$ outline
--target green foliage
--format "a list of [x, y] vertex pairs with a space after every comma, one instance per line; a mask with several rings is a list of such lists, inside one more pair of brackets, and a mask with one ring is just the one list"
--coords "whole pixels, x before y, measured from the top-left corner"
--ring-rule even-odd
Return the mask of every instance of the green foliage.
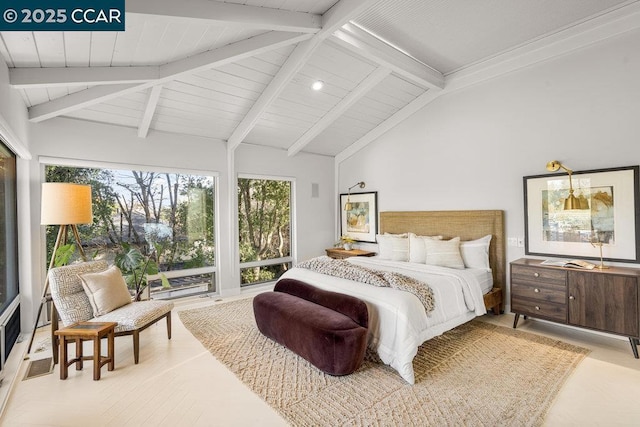
[[184, 268], [198, 268], [213, 265], [214, 255], [214, 249], [213, 245], [204, 240], [198, 240], [193, 242], [190, 249], [188, 259], [184, 263]]
[[274, 272], [265, 269], [260, 267], [253, 268], [249, 268], [242, 271], [242, 283], [251, 284], [249, 283], [264, 282], [274, 280], [276, 276]]
[[185, 259], [184, 268], [196, 268], [215, 265], [214, 234], [214, 193], [210, 191], [207, 183], [200, 177], [189, 176], [180, 194], [187, 197], [187, 202], [179, 205], [176, 214], [176, 222], [181, 227], [179, 232], [186, 236], [185, 240], [176, 242], [176, 256]]
[[148, 283], [148, 275], [158, 274], [158, 264], [152, 259], [151, 255], [144, 256], [139, 249], [127, 243], [122, 243], [122, 251], [116, 255], [114, 262], [116, 266], [120, 269], [129, 288], [135, 290], [135, 299], [139, 300], [142, 292]]
[[161, 273], [160, 275], [161, 283], [163, 289], [170, 289], [171, 287], [171, 285], [166, 275]]
[[[157, 273], [158, 269], [167, 270], [215, 266], [214, 229], [214, 185], [210, 177], [169, 173], [46, 166], [46, 182], [70, 182], [92, 185], [93, 224], [78, 226], [83, 247], [103, 253], [103, 258], [110, 262], [116, 255], [130, 287], [135, 288], [137, 282], [146, 287], [146, 275]], [[159, 237], [164, 241], [162, 247], [156, 247], [154, 239], [146, 231], [145, 224], [155, 224], [168, 228], [168, 238]], [[47, 249], [49, 258], [55, 242], [57, 227], [51, 226], [47, 228]], [[147, 274], [140, 274], [140, 267], [134, 267], [140, 260], [133, 250], [135, 248], [148, 266]], [[79, 256], [75, 251], [65, 262], [72, 262]], [[156, 249], [155, 255], [147, 257], [150, 248]], [[125, 251], [123, 243], [129, 245]]]
[[[241, 262], [246, 262], [285, 257], [290, 255], [290, 216], [291, 182], [282, 180], [254, 179], [238, 179], [239, 246]], [[242, 283], [248, 283], [272, 280], [275, 276], [272, 270], [265, 267], [246, 269], [241, 272]]]
[[[93, 224], [87, 225], [80, 225], [78, 228], [80, 236], [82, 242], [85, 243], [93, 239], [96, 235], [101, 236], [107, 235], [105, 224], [109, 224], [109, 219], [115, 209], [115, 193], [111, 188], [113, 181], [113, 176], [112, 171], [88, 168], [80, 168], [60, 166], [46, 166], [46, 182], [68, 182], [91, 185], [92, 189], [92, 204], [94, 219]], [[46, 234], [47, 259], [51, 259], [51, 255], [54, 247], [57, 234], [57, 226], [47, 226]], [[73, 253], [66, 263], [70, 263], [77, 254]]]
[[58, 247], [55, 257], [54, 262], [54, 267], [59, 267], [67, 265], [69, 261], [75, 252], [76, 248], [76, 244], [66, 244]]
[[[72, 182], [92, 185], [94, 223], [78, 227], [83, 245], [103, 251], [105, 259], [110, 260], [115, 256], [115, 262], [121, 269], [129, 286], [139, 294], [147, 285], [147, 276], [170, 270], [206, 267], [215, 265], [214, 206], [215, 195], [212, 180], [208, 177], [170, 173], [48, 166], [46, 172], [46, 182]], [[291, 181], [282, 180], [257, 179], [238, 179], [239, 246], [241, 262], [256, 261], [290, 256]], [[242, 270], [242, 283], [248, 283], [272, 280], [282, 272], [277, 268], [269, 266]], [[160, 248], [143, 229], [143, 224], [158, 224], [170, 228], [170, 237]], [[55, 240], [56, 227], [47, 227], [47, 249], [50, 256]], [[71, 251], [60, 262], [72, 262], [78, 253]], [[163, 287], [171, 286], [165, 276], [161, 277]]]
[[[136, 248], [127, 243], [122, 243], [122, 252], [118, 253], [115, 258], [115, 265], [126, 275], [134, 272], [138, 269], [141, 268], [144, 263], [144, 257], [142, 253]], [[135, 284], [135, 280], [131, 280], [131, 284]]]

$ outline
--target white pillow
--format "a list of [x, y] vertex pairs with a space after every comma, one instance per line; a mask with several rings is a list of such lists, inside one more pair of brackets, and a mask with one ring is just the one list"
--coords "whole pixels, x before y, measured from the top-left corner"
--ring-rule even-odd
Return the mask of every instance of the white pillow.
[[489, 260], [489, 248], [492, 235], [488, 235], [479, 239], [461, 242], [460, 247], [460, 251], [465, 267], [470, 268], [484, 269], [488, 271], [491, 271]]
[[423, 239], [426, 250], [426, 265], [432, 265], [460, 269], [464, 269], [465, 266], [460, 253], [460, 237], [456, 237], [447, 241], [441, 240]]
[[418, 236], [413, 233], [409, 233], [409, 262], [425, 264], [426, 262], [426, 249], [424, 239], [438, 240], [442, 240], [443, 236]]
[[377, 237], [379, 257], [381, 259], [399, 261], [408, 261], [409, 257], [409, 239], [406, 237], [401, 237], [393, 235], [382, 235], [378, 234]]
[[79, 275], [85, 292], [88, 297], [93, 310], [94, 318], [108, 313], [118, 308], [131, 303], [131, 296], [120, 270], [115, 266], [111, 266], [106, 270], [96, 273], [90, 273]]

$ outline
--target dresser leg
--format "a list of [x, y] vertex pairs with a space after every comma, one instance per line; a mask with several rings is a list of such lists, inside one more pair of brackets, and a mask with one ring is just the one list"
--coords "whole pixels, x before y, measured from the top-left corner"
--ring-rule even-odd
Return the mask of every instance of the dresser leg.
[[519, 320], [520, 314], [516, 313], [515, 316], [513, 326], [514, 330], [517, 326], [517, 324]]
[[638, 353], [638, 349], [637, 346], [640, 342], [640, 340], [636, 338], [630, 337], [629, 336], [629, 340], [632, 348], [633, 353], [635, 358], [638, 359], [640, 358]]

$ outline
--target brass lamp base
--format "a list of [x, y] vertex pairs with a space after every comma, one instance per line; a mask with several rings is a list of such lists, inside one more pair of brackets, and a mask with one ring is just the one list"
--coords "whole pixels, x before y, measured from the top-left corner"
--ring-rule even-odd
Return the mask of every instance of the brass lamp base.
[[600, 260], [600, 265], [596, 266], [597, 269], [601, 270], [608, 269], [609, 267], [604, 265], [603, 260], [602, 248], [603, 244], [602, 242], [591, 242], [592, 246], [597, 247], [599, 248]]

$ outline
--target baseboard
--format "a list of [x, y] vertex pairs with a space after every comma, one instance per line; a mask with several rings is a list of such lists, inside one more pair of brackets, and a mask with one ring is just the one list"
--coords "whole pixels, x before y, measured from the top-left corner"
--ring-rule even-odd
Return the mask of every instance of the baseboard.
[[2, 374], [4, 377], [0, 383], [0, 419], [2, 419], [4, 413], [5, 407], [12, 390], [20, 379], [20, 373], [22, 369], [22, 365], [26, 355], [28, 340], [22, 335], [20, 335], [11, 352], [6, 360]]

